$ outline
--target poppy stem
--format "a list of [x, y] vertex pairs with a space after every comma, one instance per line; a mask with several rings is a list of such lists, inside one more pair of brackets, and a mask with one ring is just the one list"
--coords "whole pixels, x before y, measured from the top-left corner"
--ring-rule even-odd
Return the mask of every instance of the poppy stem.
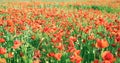
[[[104, 52], [104, 48], [102, 48], [101, 54]], [[99, 56], [101, 57], [101, 55]], [[102, 58], [101, 59], [102, 61]]]
[[104, 51], [104, 48], [103, 47], [101, 53], [105, 52]]

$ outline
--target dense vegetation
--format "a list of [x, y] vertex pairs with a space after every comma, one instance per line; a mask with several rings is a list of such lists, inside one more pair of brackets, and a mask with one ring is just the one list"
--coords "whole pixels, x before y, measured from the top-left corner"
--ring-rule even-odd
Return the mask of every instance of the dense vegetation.
[[0, 9], [0, 63], [120, 63], [120, 8], [118, 7], [105, 6], [95, 5], [77, 5], [69, 4], [65, 5], [61, 4], [34, 4], [30, 4], [23, 2], [23, 6], [16, 5], [12, 3], [13, 4], [4, 5], [6, 4], [1, 4]]

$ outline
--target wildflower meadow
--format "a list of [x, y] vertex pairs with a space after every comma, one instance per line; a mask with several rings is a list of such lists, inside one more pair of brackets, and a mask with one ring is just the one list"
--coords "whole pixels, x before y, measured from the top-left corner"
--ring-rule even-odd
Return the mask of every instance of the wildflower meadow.
[[35, 0], [27, 1], [19, 1], [21, 2], [15, 1], [4, 0], [8, 2], [0, 2], [0, 63], [120, 63], [120, 1], [118, 0], [85, 0], [65, 1], [67, 2], [58, 0], [60, 2], [48, 1], [49, 2], [43, 1], [33, 1]]

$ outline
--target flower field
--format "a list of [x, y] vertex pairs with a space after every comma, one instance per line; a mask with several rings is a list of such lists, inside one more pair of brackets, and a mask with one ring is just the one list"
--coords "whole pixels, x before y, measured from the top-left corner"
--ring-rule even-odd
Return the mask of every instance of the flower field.
[[120, 2], [119, 0], [113, 1], [112, 0], [104, 1], [102, 3], [98, 3], [102, 1], [102, 0], [98, 1], [92, 1], [72, 2], [33, 2], [35, 1], [29, 2], [11, 2], [1, 3], [0, 6], [0, 63], [120, 63]]

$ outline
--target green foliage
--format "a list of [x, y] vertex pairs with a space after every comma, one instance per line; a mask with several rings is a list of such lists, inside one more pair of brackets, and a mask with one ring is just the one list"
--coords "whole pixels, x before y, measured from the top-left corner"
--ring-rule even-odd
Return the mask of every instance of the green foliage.
[[81, 6], [77, 5], [75, 6], [69, 5], [69, 7], [72, 7], [79, 10], [80, 9], [90, 9], [99, 10], [103, 12], [112, 13], [116, 13], [120, 12], [120, 8], [114, 8], [107, 6], [102, 6], [90, 5], [92, 6], [84, 5], [79, 5]]

